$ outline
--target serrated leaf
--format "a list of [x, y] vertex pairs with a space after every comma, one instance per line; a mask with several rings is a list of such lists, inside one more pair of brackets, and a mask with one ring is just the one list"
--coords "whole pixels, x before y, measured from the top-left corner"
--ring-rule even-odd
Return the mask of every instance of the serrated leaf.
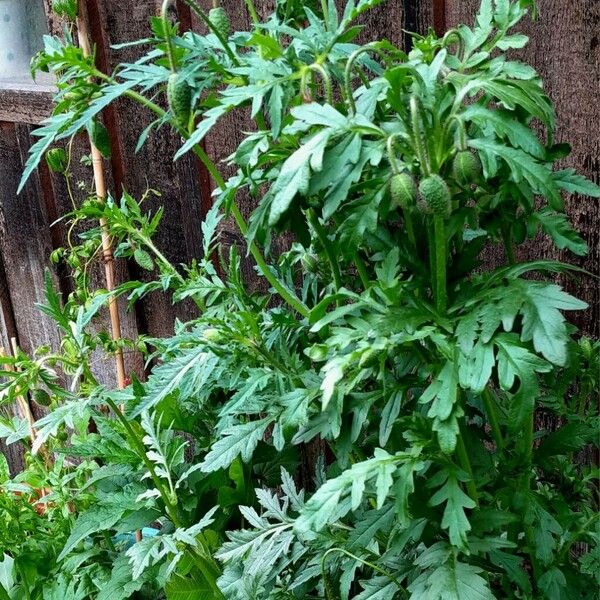
[[199, 345], [192, 348], [181, 351], [180, 355], [154, 369], [146, 385], [146, 394], [134, 408], [127, 413], [128, 418], [133, 419], [152, 407], [156, 405], [173, 393], [178, 392], [180, 400], [186, 399], [197, 393], [212, 375], [217, 358], [206, 350], [204, 346]]
[[597, 198], [600, 198], [600, 186], [581, 175], [577, 174], [574, 169], [566, 169], [553, 173], [553, 177], [557, 185], [562, 189], [570, 193], [579, 194]]
[[543, 209], [538, 212], [532, 214], [531, 219], [539, 223], [543, 231], [550, 236], [559, 249], [567, 249], [580, 256], [586, 255], [588, 251], [588, 247], [586, 243], [577, 232], [570, 224], [565, 214], [552, 211], [548, 209]]
[[413, 582], [409, 588], [412, 593], [410, 600], [495, 600], [495, 596], [491, 592], [485, 579], [480, 576], [481, 568], [457, 561], [449, 561], [431, 571], [426, 571]]
[[277, 224], [292, 202], [297, 194], [306, 194], [310, 183], [311, 170], [317, 171], [321, 170], [324, 151], [333, 133], [332, 129], [323, 129], [314, 135], [308, 140], [284, 162], [278, 177], [271, 189], [272, 199], [269, 216], [269, 225]]
[[436, 506], [444, 502], [446, 503], [441, 524], [442, 528], [447, 529], [450, 541], [452, 545], [463, 550], [467, 549], [467, 533], [472, 529], [466, 515], [465, 510], [475, 508], [476, 504], [461, 488], [457, 476], [451, 471], [446, 471], [447, 478], [444, 484], [432, 497], [428, 503], [432, 506]]
[[558, 188], [549, 169], [543, 164], [535, 160], [532, 156], [521, 150], [507, 146], [485, 139], [479, 139], [469, 140], [468, 144], [473, 148], [485, 151], [500, 157], [508, 164], [517, 183], [523, 180], [527, 181], [535, 193], [543, 195], [554, 209], [561, 210], [563, 205]]
[[373, 540], [379, 531], [389, 531], [395, 515], [395, 507], [391, 503], [389, 506], [367, 512], [363, 519], [359, 521], [354, 525], [354, 529], [349, 533], [348, 540], [348, 548], [352, 551], [366, 548]]
[[262, 440], [267, 429], [274, 421], [274, 417], [266, 417], [266, 418], [242, 424], [231, 426], [224, 430], [223, 435], [212, 447], [210, 451], [206, 456], [202, 464], [202, 471], [206, 472], [210, 472], [229, 467], [236, 458], [240, 455], [244, 462], [248, 462], [260, 440]]
[[497, 110], [491, 110], [483, 106], [476, 104], [466, 108], [462, 115], [465, 120], [474, 122], [485, 131], [491, 127], [499, 138], [504, 138], [508, 140], [513, 147], [519, 148], [538, 159], [543, 159], [545, 156], [545, 148], [531, 129], [518, 121], [514, 117], [509, 111]]
[[452, 360], [448, 360], [434, 380], [422, 394], [418, 402], [424, 404], [432, 402], [427, 415], [433, 422], [433, 429], [438, 435], [438, 441], [444, 453], [453, 453], [457, 437], [459, 432], [457, 418], [462, 415], [462, 409], [456, 405], [458, 394], [458, 381], [457, 364]]
[[382, 411], [379, 430], [379, 443], [381, 447], [384, 447], [387, 443], [391, 434], [395, 421], [399, 414], [401, 409], [404, 390], [398, 390], [391, 395]]
[[523, 326], [521, 336], [521, 341], [533, 341], [534, 349], [543, 355], [551, 363], [562, 366], [566, 363], [567, 355], [567, 343], [569, 339], [567, 332], [565, 319], [560, 310], [582, 310], [588, 307], [586, 303], [566, 293], [557, 285], [521, 281], [521, 288], [526, 299], [521, 308], [520, 312], [523, 318]]
[[405, 457], [401, 455], [391, 455], [380, 449], [376, 449], [374, 458], [357, 463], [337, 477], [329, 480], [319, 488], [315, 494], [308, 500], [294, 526], [295, 530], [299, 533], [305, 533], [312, 530], [317, 531], [322, 529], [328, 524], [341, 518], [351, 511], [356, 509], [361, 504], [368, 483], [371, 494], [375, 493], [377, 500], [377, 506], [381, 508], [393, 483], [393, 476], [397, 469], [398, 464]]

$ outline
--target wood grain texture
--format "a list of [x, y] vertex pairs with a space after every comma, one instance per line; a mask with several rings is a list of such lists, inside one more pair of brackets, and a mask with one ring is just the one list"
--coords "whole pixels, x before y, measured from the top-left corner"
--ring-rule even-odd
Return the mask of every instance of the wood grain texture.
[[44, 270], [49, 267], [48, 257], [52, 248], [49, 231], [49, 224], [45, 210], [39, 178], [35, 176], [31, 178], [20, 195], [15, 194], [29, 147], [29, 129], [22, 125], [1, 124], [0, 129], [0, 206], [0, 242], [6, 274], [20, 346], [28, 352], [33, 351], [38, 344], [47, 343], [56, 348], [58, 340], [53, 324], [34, 307], [34, 303], [44, 301]]
[[[49, 230], [49, 223], [44, 203], [40, 180], [37, 175], [31, 178], [20, 195], [15, 194], [30, 144], [30, 128], [24, 125], [1, 123], [0, 128], [0, 231], [0, 249], [2, 253], [6, 279], [19, 346], [30, 355], [39, 345], [47, 345], [57, 350], [60, 342], [54, 323], [37, 309], [34, 303], [43, 303], [45, 299], [44, 288], [44, 272], [49, 268], [56, 286], [57, 280], [50, 266], [48, 259], [52, 247]], [[41, 416], [42, 412], [37, 409], [35, 416]]]
[[20, 84], [18, 87], [0, 82], [0, 121], [15, 123], [21, 123], [36, 124], [48, 116], [51, 112], [53, 105], [52, 99], [54, 94], [54, 88], [48, 85]]
[[[517, 58], [533, 65], [542, 76], [547, 92], [556, 106], [557, 120], [556, 142], [569, 142], [574, 152], [562, 162], [561, 167], [572, 167], [595, 182], [600, 183], [600, 136], [597, 131], [600, 120], [600, 105], [598, 98], [600, 79], [600, 3], [595, 0], [583, 0], [568, 3], [561, 0], [546, 0], [540, 3], [540, 16], [536, 22], [526, 19], [522, 22], [524, 32], [530, 36], [530, 44], [522, 51], [514, 54]], [[600, 230], [597, 225], [600, 217], [600, 204], [598, 200], [571, 195], [566, 197], [567, 212], [571, 220], [590, 246], [589, 256], [582, 258], [555, 249], [549, 239], [541, 238], [525, 246], [519, 253], [519, 259], [556, 258], [578, 265], [595, 274], [599, 273], [600, 251]], [[570, 291], [590, 304], [590, 308], [584, 312], [571, 314], [570, 318], [587, 334], [597, 338], [600, 334], [600, 288], [596, 279], [583, 276], [577, 280], [560, 278], [560, 282]], [[446, 0], [447, 26], [451, 27], [462, 22], [473, 22], [480, 0]]]

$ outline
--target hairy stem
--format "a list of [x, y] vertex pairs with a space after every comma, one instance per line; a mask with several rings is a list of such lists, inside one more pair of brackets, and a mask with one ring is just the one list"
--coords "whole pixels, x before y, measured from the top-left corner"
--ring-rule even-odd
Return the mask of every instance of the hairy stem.
[[482, 392], [482, 398], [488, 421], [490, 425], [492, 436], [496, 444], [497, 449], [500, 450], [504, 448], [504, 441], [501, 430], [496, 406], [496, 402], [492, 392], [488, 387]]
[[176, 71], [176, 67], [174, 55], [173, 44], [170, 33], [170, 24], [168, 20], [168, 14], [167, 16], [168, 9], [171, 4], [173, 0], [164, 0], [161, 10], [161, 18], [163, 26], [163, 33], [165, 38], [170, 69], [174, 74]]
[[320, 222], [313, 208], [307, 209], [307, 219], [311, 227], [315, 233], [320, 243], [323, 248], [330, 266], [336, 290], [339, 290], [342, 286], [342, 280], [338, 262], [332, 250], [332, 245], [323, 226]]
[[435, 302], [437, 311], [441, 313], [445, 313], [447, 308], [447, 248], [444, 216], [434, 215], [433, 219], [434, 235], [435, 257]]
[[422, 129], [422, 121], [420, 111], [420, 102], [416, 95], [412, 94], [410, 101], [410, 106], [411, 122], [413, 141], [416, 156], [420, 163], [422, 172], [426, 176], [430, 175], [431, 171], [427, 149], [423, 142]]
[[410, 207], [403, 210], [404, 222], [409, 240], [416, 249], [417, 244], [416, 241], [416, 237], [414, 227], [414, 222], [410, 211]]
[[473, 478], [473, 471], [465, 444], [463, 432], [461, 426], [461, 431], [457, 439], [456, 450], [456, 455], [462, 469], [469, 475], [470, 479], [466, 483], [467, 492], [471, 499], [477, 504], [479, 504], [477, 488]]
[[354, 51], [350, 56], [346, 64], [344, 76], [344, 90], [346, 102], [348, 106], [350, 114], [356, 114], [356, 105], [351, 84], [352, 78], [352, 74], [355, 62], [359, 58], [361, 54], [372, 51], [376, 53], [386, 60], [387, 55], [380, 49], [372, 45], [366, 45]]
[[[308, 317], [310, 311], [290, 290], [275, 277], [255, 243], [253, 242], [249, 244], [249, 250], [255, 261], [261, 273], [284, 300], [289, 305], [300, 314], [305, 317]], [[248, 227], [237, 205], [233, 202], [230, 209], [231, 213], [242, 235], [247, 236]]]
[[260, 20], [255, 6], [253, 0], [245, 0], [246, 6], [252, 22], [255, 25], [260, 23]]

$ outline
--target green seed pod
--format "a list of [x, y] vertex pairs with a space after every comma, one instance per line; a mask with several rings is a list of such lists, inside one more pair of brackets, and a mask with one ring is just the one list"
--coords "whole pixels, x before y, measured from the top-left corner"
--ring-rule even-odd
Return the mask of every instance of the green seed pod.
[[50, 394], [46, 391], [42, 389], [35, 389], [32, 393], [32, 398], [38, 405], [47, 407], [51, 405], [52, 400]]
[[310, 252], [305, 252], [301, 258], [301, 264], [306, 273], [316, 273], [318, 270], [318, 257]]
[[146, 251], [140, 248], [136, 248], [134, 252], [134, 259], [137, 264], [142, 268], [148, 271], [152, 271], [154, 268], [154, 262], [150, 254]]
[[467, 150], [463, 150], [458, 152], [454, 158], [452, 169], [454, 179], [462, 185], [467, 185], [476, 181], [481, 176], [481, 164], [479, 158], [474, 154]]
[[424, 212], [431, 213], [438, 216], [448, 216], [451, 210], [451, 193], [445, 181], [438, 175], [434, 174], [422, 180], [419, 185], [419, 189], [420, 201], [419, 206]]
[[184, 78], [177, 73], [173, 73], [169, 78], [167, 86], [167, 95], [169, 106], [179, 124], [187, 130], [191, 114], [192, 93], [192, 89]]
[[222, 336], [220, 332], [217, 328], [209, 327], [203, 331], [202, 336], [206, 341], [214, 343], [218, 343], [222, 340]]
[[48, 166], [52, 172], [62, 174], [66, 173], [68, 166], [68, 157], [66, 151], [62, 148], [55, 148], [48, 150], [45, 156], [46, 162]]
[[396, 174], [391, 178], [390, 185], [390, 192], [393, 208], [399, 207], [403, 209], [409, 208], [415, 204], [417, 199], [417, 187], [414, 178], [408, 173], [405, 172]]
[[593, 347], [589, 338], [583, 336], [579, 342], [579, 344], [583, 355], [588, 361], [592, 357], [593, 353]]
[[222, 7], [216, 7], [211, 9], [208, 16], [210, 21], [218, 32], [225, 38], [229, 38], [230, 28], [230, 21], [227, 11]]

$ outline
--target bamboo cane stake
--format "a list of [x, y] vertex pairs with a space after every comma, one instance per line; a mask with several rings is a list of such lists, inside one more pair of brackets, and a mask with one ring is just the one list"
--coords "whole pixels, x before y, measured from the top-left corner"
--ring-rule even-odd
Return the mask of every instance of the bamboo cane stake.
[[[99, 220], [102, 232], [102, 244], [104, 268], [107, 290], [110, 292], [114, 291], [115, 285], [114, 257], [111, 239], [105, 218]], [[96, 195], [100, 201], [105, 201], [107, 197], [107, 190], [102, 155], [90, 138], [93, 173], [96, 191]], [[79, 14], [76, 22], [79, 44], [85, 57], [90, 56], [92, 52], [90, 44], [89, 32], [86, 9], [81, 1]], [[116, 297], [110, 296], [108, 304], [111, 326], [111, 336], [114, 341], [119, 341], [122, 337], [120, 316]], [[115, 360], [118, 388], [123, 389], [126, 385], [126, 375], [122, 348], [118, 347], [115, 353]]]
[[[111, 239], [105, 219], [99, 219], [102, 232], [102, 245], [106, 284], [108, 292], [113, 292], [115, 285], [114, 258]], [[97, 198], [104, 202], [107, 197], [107, 190], [102, 156], [90, 137], [90, 144], [94, 179]], [[84, 2], [80, 2], [76, 23], [79, 44], [85, 57], [92, 55], [87, 15]], [[114, 296], [110, 296], [108, 304], [111, 324], [111, 333], [113, 341], [119, 341], [122, 337], [121, 324], [117, 301]], [[126, 378], [124, 360], [122, 348], [116, 347], [115, 360], [118, 386], [121, 390], [126, 387]], [[142, 538], [142, 531], [136, 531], [135, 536], [138, 543]]]

